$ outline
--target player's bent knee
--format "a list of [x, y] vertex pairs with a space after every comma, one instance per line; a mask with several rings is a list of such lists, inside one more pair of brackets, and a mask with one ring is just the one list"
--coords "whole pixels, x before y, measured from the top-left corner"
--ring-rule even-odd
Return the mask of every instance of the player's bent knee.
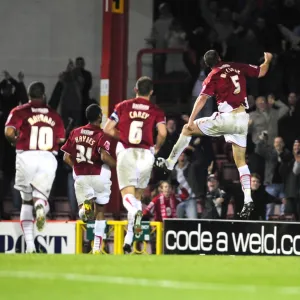
[[[21, 197], [24, 202], [32, 202], [33, 204], [33, 200], [32, 193], [28, 193], [21, 191], [20, 192]], [[30, 204], [28, 203], [23, 203], [26, 204]]]
[[192, 136], [193, 132], [188, 126], [186, 123], [183, 127], [181, 134], [185, 135], [186, 136]]

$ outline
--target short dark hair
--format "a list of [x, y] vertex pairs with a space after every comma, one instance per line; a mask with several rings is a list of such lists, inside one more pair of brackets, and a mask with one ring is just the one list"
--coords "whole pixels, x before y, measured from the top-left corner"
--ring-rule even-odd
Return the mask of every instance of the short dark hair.
[[256, 173], [252, 173], [251, 176], [253, 178], [255, 178], [261, 182], [261, 176], [260, 175]]
[[85, 61], [83, 57], [77, 57], [75, 61], [81, 61], [79, 60], [84, 61]]
[[138, 79], [136, 83], [137, 94], [141, 96], [149, 96], [151, 92], [153, 89], [153, 82], [151, 78], [146, 76], [143, 76]]
[[41, 82], [33, 82], [29, 85], [28, 90], [28, 95], [30, 99], [41, 99], [45, 97], [45, 85]]
[[95, 104], [90, 104], [86, 109], [86, 116], [87, 120], [91, 123], [97, 121], [100, 115], [101, 117], [102, 115], [102, 110], [99, 105]]
[[212, 68], [217, 64], [219, 63], [220, 57], [217, 51], [215, 50], [208, 50], [204, 55], [204, 61], [207, 66], [211, 68]]

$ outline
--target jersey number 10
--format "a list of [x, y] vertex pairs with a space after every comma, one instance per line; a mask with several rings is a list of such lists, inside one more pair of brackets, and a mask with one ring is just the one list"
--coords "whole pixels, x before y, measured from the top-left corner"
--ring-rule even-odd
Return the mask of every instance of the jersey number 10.
[[38, 150], [47, 151], [52, 149], [53, 147], [53, 129], [50, 127], [44, 126], [40, 127], [36, 126], [32, 126], [31, 129], [30, 136], [29, 149], [32, 150]]

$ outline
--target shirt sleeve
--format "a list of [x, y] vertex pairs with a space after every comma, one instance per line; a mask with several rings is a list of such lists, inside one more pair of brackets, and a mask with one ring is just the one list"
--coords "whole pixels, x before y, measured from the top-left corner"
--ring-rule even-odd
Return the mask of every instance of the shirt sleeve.
[[110, 148], [111, 144], [109, 140], [106, 136], [102, 136], [99, 140], [97, 145], [98, 153], [100, 153], [101, 149], [101, 148], [105, 150], [109, 155], [110, 153]]
[[201, 95], [213, 96], [215, 94], [216, 84], [215, 80], [213, 76], [209, 77], [208, 77], [204, 80], [200, 94]]
[[71, 155], [73, 146], [73, 131], [72, 131], [69, 136], [66, 142], [65, 143], [61, 148], [62, 151]]
[[244, 64], [240, 63], [238, 64], [237, 65], [238, 69], [240, 69], [242, 73], [246, 76], [251, 77], [258, 77], [260, 72], [260, 67], [255, 65], [248, 64]]
[[162, 110], [158, 109], [157, 111], [156, 120], [156, 124], [160, 124], [161, 123], [165, 124], [166, 122], [166, 118], [164, 112]]
[[121, 103], [120, 103], [116, 105], [114, 110], [110, 117], [108, 118], [111, 120], [116, 121], [114, 122], [119, 123], [119, 119], [121, 111]]
[[6, 121], [5, 126], [8, 127], [12, 127], [16, 129], [17, 130], [19, 130], [22, 124], [22, 119], [18, 110], [14, 109], [10, 112], [10, 113]]

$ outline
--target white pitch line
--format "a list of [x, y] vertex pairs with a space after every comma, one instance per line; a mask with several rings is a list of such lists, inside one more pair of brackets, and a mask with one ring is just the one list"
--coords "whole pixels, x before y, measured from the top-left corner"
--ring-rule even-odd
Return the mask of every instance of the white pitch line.
[[85, 275], [74, 273], [53, 273], [25, 271], [12, 271], [10, 270], [6, 271], [2, 270], [0, 273], [0, 277], [5, 278], [39, 279], [74, 281], [96, 283], [100, 283], [125, 285], [149, 287], [154, 287], [175, 289], [188, 290], [226, 291], [248, 293], [255, 293], [267, 289], [273, 292], [288, 295], [300, 295], [300, 287], [294, 286], [270, 286], [250, 285], [228, 284], [204, 282], [189, 282], [181, 281], [161, 280], [157, 280], [142, 278], [123, 277], [115, 276], [89, 275]]

